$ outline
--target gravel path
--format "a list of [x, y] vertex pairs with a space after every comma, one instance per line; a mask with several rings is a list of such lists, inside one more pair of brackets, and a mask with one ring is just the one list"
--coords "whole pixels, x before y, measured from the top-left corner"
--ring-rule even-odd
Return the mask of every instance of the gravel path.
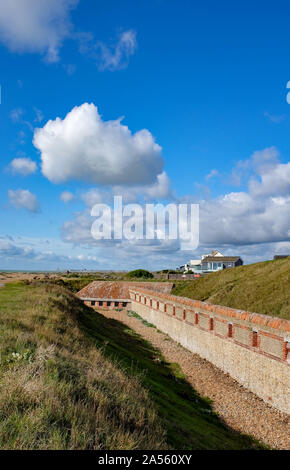
[[239, 432], [248, 434], [276, 449], [290, 449], [290, 416], [274, 409], [222, 371], [207, 361], [185, 349], [170, 338], [156, 329], [145, 325], [138, 319], [127, 315], [127, 311], [116, 312], [112, 310], [108, 311], [103, 310], [99, 312], [109, 318], [113, 318], [122, 322], [134, 330], [160, 350], [167, 361], [178, 363], [186, 376], [187, 380], [200, 395], [210, 397], [214, 409], [226, 425]]

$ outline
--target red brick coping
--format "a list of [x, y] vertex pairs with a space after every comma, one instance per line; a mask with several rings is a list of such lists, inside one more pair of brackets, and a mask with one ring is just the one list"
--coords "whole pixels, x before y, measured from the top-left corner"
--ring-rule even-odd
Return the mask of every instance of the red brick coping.
[[128, 289], [132, 292], [140, 294], [141, 293], [156, 297], [165, 301], [169, 301], [172, 303], [181, 303], [189, 308], [200, 309], [213, 313], [229, 317], [234, 319], [238, 319], [262, 326], [286, 332], [290, 332], [290, 321], [285, 319], [281, 319], [262, 314], [255, 313], [218, 305], [208, 303], [183, 297], [176, 296], [138, 287], [137, 290], [135, 287]]

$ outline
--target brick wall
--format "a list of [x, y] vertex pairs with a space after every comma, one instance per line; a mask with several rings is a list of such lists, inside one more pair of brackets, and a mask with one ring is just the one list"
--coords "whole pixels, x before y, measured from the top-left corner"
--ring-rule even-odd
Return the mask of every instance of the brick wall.
[[290, 321], [253, 313], [210, 304], [203, 302], [138, 288], [130, 289], [131, 308], [188, 349], [213, 363], [268, 403], [285, 412], [290, 413], [289, 387], [290, 383]]

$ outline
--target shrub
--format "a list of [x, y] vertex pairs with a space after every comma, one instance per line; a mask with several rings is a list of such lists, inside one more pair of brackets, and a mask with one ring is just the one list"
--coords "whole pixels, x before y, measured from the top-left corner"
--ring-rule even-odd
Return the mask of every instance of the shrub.
[[142, 269], [138, 269], [133, 271], [132, 271], [127, 274], [128, 277], [131, 278], [136, 278], [151, 279], [154, 277], [152, 273], [146, 270]]

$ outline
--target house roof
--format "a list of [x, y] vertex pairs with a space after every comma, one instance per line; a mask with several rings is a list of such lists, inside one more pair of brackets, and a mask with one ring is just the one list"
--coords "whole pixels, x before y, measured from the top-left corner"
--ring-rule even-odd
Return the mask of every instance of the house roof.
[[130, 299], [129, 290], [131, 288], [146, 288], [155, 291], [165, 293], [170, 293], [173, 287], [173, 283], [161, 282], [141, 282], [103, 281], [93, 281], [85, 287], [79, 291], [76, 295], [83, 299], [87, 298], [91, 299]]
[[234, 262], [240, 259], [242, 259], [238, 256], [225, 256], [221, 257], [215, 256], [208, 256], [204, 258], [203, 258], [202, 262]]

